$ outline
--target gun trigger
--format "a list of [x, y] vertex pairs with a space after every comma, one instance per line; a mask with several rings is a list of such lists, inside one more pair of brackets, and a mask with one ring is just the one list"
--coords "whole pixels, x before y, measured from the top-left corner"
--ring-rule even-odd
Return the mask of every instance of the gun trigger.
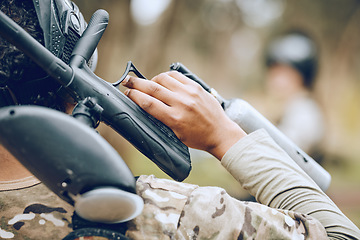
[[122, 80], [123, 82], [124, 80], [129, 73], [132, 72], [138, 77], [141, 78], [146, 79], [146, 77], [141, 74], [137, 69], [132, 62], [133, 61], [128, 61], [124, 74], [122, 75], [118, 81], [112, 84], [115, 88], [116, 87], [121, 84]]

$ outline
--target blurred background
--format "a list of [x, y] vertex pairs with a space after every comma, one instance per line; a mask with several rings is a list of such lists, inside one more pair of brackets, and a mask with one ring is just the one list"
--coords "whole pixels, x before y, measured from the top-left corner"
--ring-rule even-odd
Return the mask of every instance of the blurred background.
[[[131, 60], [144, 76], [151, 78], [161, 72], [168, 71], [170, 63], [180, 61], [219, 92], [225, 98], [241, 98], [247, 101], [272, 121], [276, 123], [282, 104], [267, 89], [266, 77], [268, 72], [265, 62], [265, 54], [267, 45], [271, 39], [287, 30], [301, 29], [309, 34], [318, 45], [318, 70], [312, 93], [321, 109], [325, 134], [318, 148], [322, 166], [332, 175], [332, 183], [327, 193], [340, 208], [356, 225], [360, 226], [360, 65], [360, 2], [356, 0], [330, 0], [324, 1], [302, 0], [178, 0], [75, 0], [88, 22], [93, 12], [100, 8], [107, 10], [110, 15], [109, 25], [99, 45], [99, 63], [96, 71], [97, 75], [110, 82], [115, 82], [124, 72], [127, 61]], [[248, 196], [241, 188], [213, 157], [203, 152], [191, 150], [193, 169], [186, 182], [224, 187], [233, 197], [244, 199]], [[117, 150], [128, 164], [134, 175], [153, 174], [158, 177], [168, 177], [151, 162], [107, 126], [101, 125], [99, 131]]]

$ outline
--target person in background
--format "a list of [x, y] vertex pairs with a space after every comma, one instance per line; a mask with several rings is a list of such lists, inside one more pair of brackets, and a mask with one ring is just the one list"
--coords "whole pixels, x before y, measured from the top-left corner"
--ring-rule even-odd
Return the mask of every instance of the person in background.
[[318, 48], [313, 39], [302, 31], [290, 31], [277, 37], [271, 41], [267, 47], [265, 57], [267, 69], [265, 89], [269, 102], [274, 105], [268, 108], [269, 111], [265, 115], [274, 122], [276, 126], [298, 146], [319, 162], [321, 161], [320, 147], [321, 143], [324, 138], [325, 131], [323, 113], [321, 108], [313, 95], [313, 89], [315, 82], [318, 69]]

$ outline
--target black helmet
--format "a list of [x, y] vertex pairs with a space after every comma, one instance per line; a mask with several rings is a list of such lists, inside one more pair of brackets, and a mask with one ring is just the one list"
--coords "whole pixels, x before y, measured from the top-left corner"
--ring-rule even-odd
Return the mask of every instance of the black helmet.
[[285, 64], [290, 66], [299, 71], [303, 77], [305, 86], [311, 89], [317, 70], [317, 54], [317, 48], [313, 40], [307, 35], [301, 32], [291, 32], [283, 35], [277, 38], [270, 42], [269, 46], [266, 53], [266, 65], [269, 67], [276, 64]]
[[[0, 7], [22, 27], [56, 56], [68, 64], [73, 48], [86, 28], [87, 24], [75, 3], [69, 0], [40, 0], [26, 1], [12, 1], [8, 0], [2, 2]], [[39, 67], [33, 62], [21, 51], [14, 47], [4, 39], [0, 39], [0, 48], [5, 49], [0, 58], [0, 107], [4, 106], [20, 104], [29, 104], [42, 105], [64, 111], [64, 99], [58, 96], [59, 94], [58, 90], [61, 85], [52, 79]], [[96, 50], [88, 63], [89, 67], [94, 71], [96, 66], [97, 58], [97, 52]]]

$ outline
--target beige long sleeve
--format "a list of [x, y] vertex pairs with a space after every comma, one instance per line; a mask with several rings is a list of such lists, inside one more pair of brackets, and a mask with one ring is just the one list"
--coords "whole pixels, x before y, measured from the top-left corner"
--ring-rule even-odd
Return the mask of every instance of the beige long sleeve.
[[339, 209], [331, 200], [307, 175], [270, 137], [265, 130], [258, 130], [237, 142], [224, 156], [222, 160], [222, 164], [239, 182], [251, 194], [256, 197], [257, 201], [270, 207], [275, 208], [290, 210], [301, 213], [307, 214], [319, 220], [324, 227], [330, 239], [360, 239], [360, 231]]

